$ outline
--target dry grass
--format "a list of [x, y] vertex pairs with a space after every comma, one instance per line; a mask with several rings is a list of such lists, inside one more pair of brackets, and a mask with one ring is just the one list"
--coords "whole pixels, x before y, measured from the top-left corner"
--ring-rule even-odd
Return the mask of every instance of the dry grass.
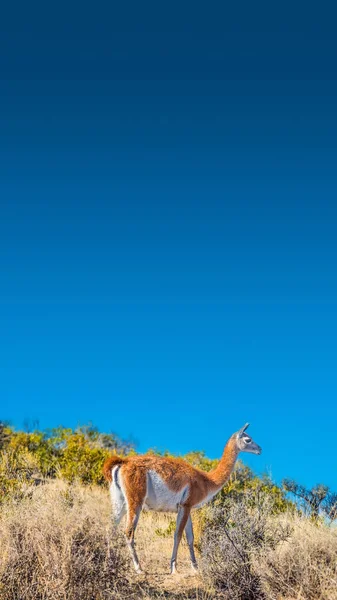
[[135, 576], [122, 532], [112, 527], [110, 499], [106, 489], [96, 488], [90, 489], [80, 485], [68, 485], [59, 480], [26, 490], [26, 498], [3, 505], [0, 516], [0, 600], [106, 600], [171, 598], [177, 600], [191, 598], [206, 600], [208, 594], [203, 594], [198, 577], [192, 577], [185, 542], [181, 547], [179, 560], [181, 574], [174, 578], [169, 576], [170, 555], [172, 548], [172, 537], [164, 538], [155, 534], [155, 529], [167, 527], [172, 516], [143, 512], [137, 531], [137, 546], [146, 576]]
[[[154, 532], [158, 529], [166, 529], [172, 519], [171, 515], [143, 513], [137, 530], [137, 550], [146, 575], [137, 577], [133, 572], [123, 537], [111, 524], [109, 495], [106, 489], [68, 485], [58, 480], [39, 487], [28, 489], [25, 498], [2, 504], [0, 519], [0, 600], [157, 600], [161, 599], [182, 600], [210, 600], [216, 598], [229, 598], [227, 591], [191, 573], [187, 545], [183, 542], [179, 552], [178, 575], [172, 578], [169, 574], [170, 556], [173, 542], [172, 535], [163, 538]], [[277, 519], [286, 520], [292, 532], [288, 540], [276, 546], [264, 545], [251, 554], [251, 565], [261, 583], [261, 595], [268, 600], [337, 600], [337, 531], [323, 526], [318, 527], [306, 519], [282, 516]], [[219, 554], [222, 524], [220, 520], [212, 538], [217, 565], [211, 565], [218, 578], [231, 567], [232, 556]], [[213, 550], [208, 550], [203, 558], [212, 561]], [[207, 543], [207, 532], [202, 544]]]
[[89, 491], [79, 487], [73, 488], [59, 483], [39, 487], [31, 491], [24, 500], [3, 506], [0, 522], [0, 554], [2, 558], [0, 570], [0, 595], [2, 600], [73, 600], [87, 600], [94, 598], [105, 600], [112, 597], [112, 593], [121, 593], [128, 589], [128, 562], [120, 535], [109, 524], [107, 506], [102, 505], [102, 494], [99, 490]]
[[282, 598], [289, 600], [337, 600], [337, 527], [329, 528], [323, 525], [316, 525], [307, 518], [297, 516], [287, 519], [292, 529], [292, 533], [288, 540], [280, 545], [273, 551], [260, 558], [258, 568], [263, 577], [267, 598], [272, 600]]

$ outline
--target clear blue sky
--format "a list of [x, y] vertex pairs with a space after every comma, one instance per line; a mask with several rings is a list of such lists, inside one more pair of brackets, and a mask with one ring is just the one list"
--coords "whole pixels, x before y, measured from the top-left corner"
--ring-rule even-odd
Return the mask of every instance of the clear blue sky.
[[336, 429], [337, 415], [337, 175], [337, 103], [335, 18], [322, 8], [274, 12], [276, 7], [242, 6], [235, 8], [166, 5], [125, 5], [125, 12], [113, 4], [78, 9], [25, 6], [2, 19], [0, 58], [0, 258], [0, 377], [1, 417], [21, 427], [25, 418], [38, 419], [42, 427], [94, 422], [100, 429], [135, 438], [141, 451], [153, 446], [179, 453], [202, 448], [212, 457], [219, 456], [229, 435], [249, 420], [254, 439], [263, 447], [263, 456], [246, 458], [257, 471], [269, 470], [275, 479], [292, 476], [308, 486], [322, 480], [337, 489]]

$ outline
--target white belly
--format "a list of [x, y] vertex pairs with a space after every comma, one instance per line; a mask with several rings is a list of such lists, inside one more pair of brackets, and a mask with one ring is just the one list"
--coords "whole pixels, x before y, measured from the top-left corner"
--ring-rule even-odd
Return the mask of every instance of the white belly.
[[160, 511], [177, 512], [179, 506], [188, 496], [189, 490], [187, 485], [178, 492], [171, 491], [167, 485], [154, 470], [149, 470], [147, 476], [147, 494], [144, 503], [144, 508], [151, 510]]

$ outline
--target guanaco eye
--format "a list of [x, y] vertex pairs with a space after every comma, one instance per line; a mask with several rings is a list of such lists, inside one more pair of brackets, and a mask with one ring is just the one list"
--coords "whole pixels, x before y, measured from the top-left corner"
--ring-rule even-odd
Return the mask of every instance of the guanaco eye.
[[251, 438], [245, 438], [245, 442], [248, 443], [252, 442], [251, 441]]

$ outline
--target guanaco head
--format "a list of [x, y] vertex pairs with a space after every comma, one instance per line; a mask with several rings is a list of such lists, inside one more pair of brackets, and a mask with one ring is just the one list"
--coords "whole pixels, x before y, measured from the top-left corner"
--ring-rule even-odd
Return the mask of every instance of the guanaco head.
[[245, 432], [249, 425], [248, 423], [238, 431], [236, 435], [236, 439], [238, 447], [241, 452], [246, 452], [255, 454], [259, 455], [262, 451], [261, 447], [253, 441], [251, 437]]

